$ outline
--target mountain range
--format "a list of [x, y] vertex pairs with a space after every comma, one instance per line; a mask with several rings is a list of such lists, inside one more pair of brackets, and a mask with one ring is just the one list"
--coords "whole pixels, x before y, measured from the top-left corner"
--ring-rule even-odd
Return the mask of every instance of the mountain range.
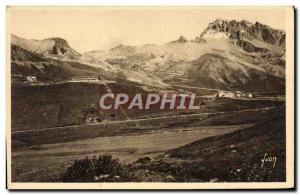
[[67, 80], [76, 75], [89, 74], [101, 74], [107, 79], [115, 80], [120, 78], [136, 84], [151, 87], [168, 89], [175, 85], [179, 85], [228, 90], [236, 90], [283, 93], [285, 89], [285, 48], [286, 36], [284, 31], [275, 29], [258, 22], [253, 23], [243, 20], [242, 21], [217, 19], [208, 24], [207, 28], [196, 37], [190, 40], [182, 36], [175, 40], [160, 45], [150, 44], [138, 46], [119, 45], [108, 50], [96, 50], [80, 54], [69, 45], [67, 41], [61, 38], [49, 38], [41, 40], [30, 40], [21, 38], [15, 35], [11, 35], [11, 44], [12, 74], [35, 75], [41, 80], [50, 80], [54, 81]]

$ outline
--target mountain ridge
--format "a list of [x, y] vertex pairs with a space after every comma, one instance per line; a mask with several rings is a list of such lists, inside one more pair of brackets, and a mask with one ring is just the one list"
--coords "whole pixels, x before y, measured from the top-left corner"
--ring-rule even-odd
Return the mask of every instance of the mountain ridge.
[[48, 38], [42, 40], [26, 39], [21, 38], [13, 34], [11, 34], [11, 43], [22, 48], [35, 53], [40, 54], [46, 57], [53, 57], [69, 59], [78, 59], [80, 56], [79, 52], [75, 51], [74, 49], [70, 47], [69, 43], [64, 39], [58, 37]]
[[[260, 90], [277, 90], [281, 91], [284, 89], [285, 67], [285, 31], [275, 29], [257, 22], [254, 24], [245, 20], [239, 21], [218, 19], [208, 24], [205, 30], [199, 36], [189, 41], [186, 37], [181, 36], [176, 40], [159, 45], [153, 44], [148, 44], [140, 46], [119, 45], [107, 50], [95, 50], [81, 54], [72, 49], [66, 40], [59, 38], [53, 38], [41, 40], [46, 45], [44, 46], [37, 40], [33, 40], [25, 41], [21, 39], [11, 42], [18, 46], [22, 46], [29, 51], [37, 53], [45, 57], [58, 57], [58, 59], [66, 59], [75, 60], [92, 66], [113, 74], [122, 75], [126, 79], [147, 86], [152, 86], [160, 88], [170, 87], [174, 84], [181, 84], [213, 88], [217, 87], [221, 89], [240, 89], [253, 91], [256, 87]], [[72, 54], [71, 57], [65, 54], [64, 50], [67, 50], [67, 54]], [[277, 86], [271, 86], [272, 83]], [[259, 79], [254, 77], [262, 77]], [[30, 43], [32, 48], [29, 47]]]

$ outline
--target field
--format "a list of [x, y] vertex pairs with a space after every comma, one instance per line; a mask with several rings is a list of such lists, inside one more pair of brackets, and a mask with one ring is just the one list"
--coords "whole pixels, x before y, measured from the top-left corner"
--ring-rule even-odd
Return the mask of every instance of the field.
[[237, 125], [233, 126], [212, 126], [193, 128], [178, 128], [170, 130], [154, 130], [150, 133], [138, 133], [127, 135], [108, 137], [99, 137], [62, 143], [34, 145], [25, 150], [20, 151], [13, 153], [13, 161], [12, 166], [14, 170], [13, 178], [17, 181], [47, 181], [56, 179], [60, 176], [60, 172], [70, 165], [74, 160], [83, 158], [86, 156], [97, 156], [103, 154], [111, 154], [113, 157], [118, 158], [123, 162], [131, 162], [139, 158], [148, 156], [155, 157], [171, 149], [179, 147], [205, 137], [231, 132], [244, 127], [248, 127], [250, 125]]

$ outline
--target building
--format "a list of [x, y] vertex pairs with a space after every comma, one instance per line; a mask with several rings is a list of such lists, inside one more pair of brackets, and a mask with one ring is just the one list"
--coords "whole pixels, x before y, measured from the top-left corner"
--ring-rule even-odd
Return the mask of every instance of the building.
[[37, 80], [36, 76], [27, 76], [26, 78], [28, 82], [33, 83], [37, 82]]
[[93, 105], [89, 105], [91, 106], [81, 108], [81, 122], [82, 124], [93, 123], [98, 123], [102, 121], [101, 116], [100, 118], [99, 108], [97, 106], [92, 104]]
[[23, 84], [28, 83], [36, 83], [38, 81], [36, 77], [37, 76], [27, 76], [20, 74], [15, 74], [11, 75], [12, 82], [15, 83]]
[[231, 92], [223, 91], [218, 91], [216, 95], [217, 98], [236, 98], [236, 97], [235, 93]]
[[76, 76], [72, 77], [72, 80], [75, 81], [97, 81], [101, 80], [100, 76], [90, 75], [92, 76], [88, 75], [83, 75], [85, 76]]
[[233, 91], [235, 92], [227, 91], [218, 91], [216, 95], [216, 98], [245, 98], [249, 97], [247, 98], [251, 98], [254, 96], [251, 93], [247, 94], [241, 91]]
[[236, 97], [239, 98], [247, 96], [243, 93], [244, 92], [239, 91], [236, 91], [234, 92]]

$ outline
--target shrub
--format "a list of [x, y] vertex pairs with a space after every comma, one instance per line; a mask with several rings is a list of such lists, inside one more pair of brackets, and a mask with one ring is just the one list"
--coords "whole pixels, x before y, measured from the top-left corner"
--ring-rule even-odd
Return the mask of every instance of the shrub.
[[120, 163], [118, 159], [113, 159], [111, 155], [102, 155], [97, 158], [96, 157], [90, 158], [86, 157], [85, 159], [79, 160], [75, 160], [74, 164], [67, 169], [62, 175], [60, 179], [63, 182], [113, 182], [120, 181], [118, 182], [130, 181], [130, 175], [128, 171], [126, 166]]
[[144, 158], [140, 158], [136, 160], [136, 163], [147, 164], [151, 163], [151, 158], [149, 157], [142, 157]]

